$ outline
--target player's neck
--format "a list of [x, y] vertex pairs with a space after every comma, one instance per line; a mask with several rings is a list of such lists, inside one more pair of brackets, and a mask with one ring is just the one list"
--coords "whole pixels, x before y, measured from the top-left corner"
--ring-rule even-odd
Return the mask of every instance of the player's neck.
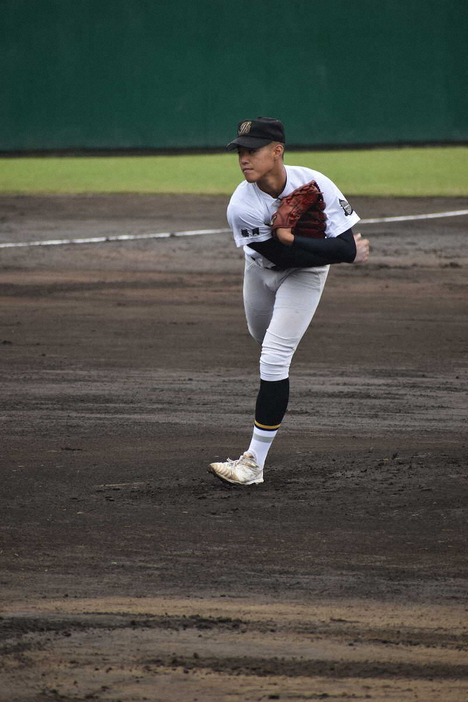
[[282, 162], [277, 170], [271, 171], [257, 181], [257, 186], [264, 192], [276, 199], [283, 191], [286, 185], [287, 179], [287, 172]]

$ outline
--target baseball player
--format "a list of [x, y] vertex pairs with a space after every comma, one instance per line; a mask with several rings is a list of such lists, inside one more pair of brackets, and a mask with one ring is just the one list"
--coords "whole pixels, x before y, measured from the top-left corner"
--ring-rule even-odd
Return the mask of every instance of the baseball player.
[[245, 179], [235, 190], [228, 205], [227, 218], [237, 246], [245, 248], [244, 305], [249, 332], [261, 346], [260, 363], [260, 386], [257, 398], [252, 438], [246, 451], [236, 460], [212, 463], [208, 471], [227, 483], [238, 485], [263, 483], [263, 471], [268, 452], [279, 429], [287, 408], [289, 397], [289, 369], [292, 358], [317, 309], [331, 264], [343, 262], [365, 263], [368, 257], [370, 243], [359, 234], [353, 234], [352, 228], [360, 219], [335, 184], [323, 174], [305, 167], [285, 166], [283, 160], [285, 137], [283, 123], [277, 119], [260, 117], [239, 122], [236, 138], [227, 145], [227, 151], [238, 151], [239, 164]]

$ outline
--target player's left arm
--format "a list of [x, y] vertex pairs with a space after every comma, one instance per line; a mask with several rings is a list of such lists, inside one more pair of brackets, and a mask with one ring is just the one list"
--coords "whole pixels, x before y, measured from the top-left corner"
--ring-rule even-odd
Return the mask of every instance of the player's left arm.
[[[337, 186], [325, 175], [316, 173], [317, 180], [311, 182], [319, 188], [319, 196], [304, 213], [297, 222], [287, 222], [274, 229], [274, 237], [282, 244], [290, 248], [292, 253], [300, 255], [305, 253], [320, 257], [327, 263], [363, 263], [367, 261], [369, 253], [369, 242], [359, 234], [353, 234], [352, 228], [360, 219]], [[302, 197], [302, 191], [298, 189], [289, 197]], [[277, 218], [278, 223], [282, 218]]]
[[[250, 244], [250, 247], [281, 268], [299, 268], [314, 267], [345, 262], [350, 262], [362, 263], [366, 261], [369, 253], [369, 244], [367, 240], [363, 240], [360, 234], [353, 234], [352, 228], [337, 237], [326, 239], [313, 239], [306, 237], [291, 235], [292, 239], [287, 238], [288, 243], [284, 243], [278, 238], [259, 243]], [[281, 232], [286, 232], [291, 230], [277, 230]]]
[[369, 253], [369, 240], [363, 239], [360, 233], [354, 234], [351, 227], [349, 230], [335, 237], [326, 239], [313, 239], [306, 237], [292, 234], [291, 230], [277, 230], [276, 234], [279, 241], [290, 248], [292, 252], [306, 251], [313, 254], [329, 259], [329, 263], [339, 263], [343, 262], [352, 263], [363, 263], [367, 261]]

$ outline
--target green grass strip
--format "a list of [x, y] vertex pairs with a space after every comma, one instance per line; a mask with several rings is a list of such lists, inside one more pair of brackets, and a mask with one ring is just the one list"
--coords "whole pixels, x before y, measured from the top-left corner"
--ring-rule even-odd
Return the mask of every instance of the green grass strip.
[[[0, 158], [0, 192], [7, 193], [52, 194], [59, 193], [157, 193], [230, 194], [242, 178], [235, 153], [209, 155], [139, 156], [107, 157], [42, 157]], [[344, 151], [291, 152], [286, 154], [286, 164], [307, 166], [326, 174], [348, 195], [409, 196], [468, 196], [468, 147], [455, 147], [399, 148]]]

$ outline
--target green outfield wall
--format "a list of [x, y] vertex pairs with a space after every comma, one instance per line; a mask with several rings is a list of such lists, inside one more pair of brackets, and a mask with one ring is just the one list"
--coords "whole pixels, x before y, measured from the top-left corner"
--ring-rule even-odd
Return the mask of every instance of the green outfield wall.
[[279, 117], [286, 123], [288, 144], [295, 146], [354, 145], [395, 143], [468, 142], [468, 2], [459, 0], [236, 0], [0, 0], [0, 151], [83, 149], [177, 149], [222, 147], [233, 135], [238, 120], [260, 115]]

